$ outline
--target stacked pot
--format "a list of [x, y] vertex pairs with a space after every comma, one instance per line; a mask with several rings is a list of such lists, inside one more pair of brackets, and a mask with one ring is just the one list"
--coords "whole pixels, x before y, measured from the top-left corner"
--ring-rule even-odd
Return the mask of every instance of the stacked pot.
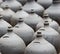
[[60, 0], [0, 0], [0, 54], [59, 54], [60, 52], [60, 20], [59, 22], [60, 18]]

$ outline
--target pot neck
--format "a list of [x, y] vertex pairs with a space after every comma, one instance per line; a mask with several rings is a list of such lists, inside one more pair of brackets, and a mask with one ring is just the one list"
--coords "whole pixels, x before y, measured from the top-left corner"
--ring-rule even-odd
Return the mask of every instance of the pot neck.
[[23, 22], [18, 22], [18, 24], [22, 24], [24, 22], [22, 21]]
[[27, 0], [27, 2], [31, 2], [36, 0]]
[[50, 26], [48, 25], [44, 25], [44, 28], [48, 28]]
[[18, 24], [20, 24], [24, 22], [23, 18], [19, 18]]
[[12, 27], [10, 26], [9, 26], [7, 31], [8, 33], [12, 33], [13, 31]]
[[42, 17], [45, 19], [49, 19], [49, 17]]
[[49, 27], [49, 23], [50, 22], [46, 21], [45, 20], [44, 27]]
[[37, 37], [38, 39], [42, 37], [42, 32], [38, 31], [36, 35], [36, 39]]
[[22, 11], [22, 8], [21, 8], [17, 11]]

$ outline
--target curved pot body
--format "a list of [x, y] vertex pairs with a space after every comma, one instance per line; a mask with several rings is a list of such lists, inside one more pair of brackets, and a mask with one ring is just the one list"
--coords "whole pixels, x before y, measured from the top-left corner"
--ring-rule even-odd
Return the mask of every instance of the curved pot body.
[[23, 54], [24, 52], [25, 46], [26, 48], [24, 41], [18, 36], [14, 33], [10, 31], [8, 32], [3, 36], [0, 38], [0, 46], [2, 54]]
[[3, 17], [3, 19], [9, 23], [11, 23], [11, 20], [12, 16], [16, 13], [10, 9], [5, 7], [4, 9], [5, 10], [1, 12], [1, 14]]
[[25, 50], [25, 54], [53, 54], [51, 53], [56, 54], [57, 54], [55, 49], [53, 45], [52, 45], [47, 41], [43, 38], [41, 37], [37, 37], [39, 38], [36, 38], [27, 46]]
[[6, 4], [7, 5], [8, 5], [10, 9], [11, 9], [16, 12], [19, 8], [21, 5], [22, 7], [21, 3], [17, 2], [19, 1], [13, 0], [7, 0], [1, 4], [1, 7], [4, 8]]
[[28, 1], [26, 0], [16, 0], [18, 1], [23, 5]]
[[20, 22], [15, 26], [13, 28], [14, 33], [15, 33], [24, 40], [25, 44], [27, 45], [33, 40], [34, 30], [26, 24], [24, 22]]
[[[43, 17], [44, 21], [48, 21], [49, 22], [49, 26], [56, 30], [57, 31], [58, 31], [59, 25], [57, 22], [48, 17], [49, 18], [44, 18]], [[41, 23], [38, 23], [36, 29], [37, 27], [37, 31], [40, 27], [41, 29], [41, 24], [40, 26]], [[43, 28], [44, 24], [44, 22], [42, 25]]]
[[0, 7], [0, 14], [3, 10], [2, 7], [1, 9]]
[[51, 0], [38, 0], [36, 1], [46, 9], [51, 5], [53, 1]]
[[49, 26], [56, 30], [57, 31], [58, 31], [59, 25], [56, 21], [51, 21], [50, 23], [49, 21]]
[[23, 18], [24, 19], [28, 17], [30, 15], [28, 13], [21, 9], [22, 10], [19, 10], [12, 16], [11, 23], [13, 26], [17, 24], [19, 19], [19, 18]]
[[25, 18], [24, 22], [30, 26], [36, 31], [36, 25], [40, 22], [42, 26], [43, 21], [42, 17], [41, 17], [34, 13], [30, 13], [28, 17], [26, 18]]
[[31, 9], [34, 9], [34, 12], [37, 13], [37, 14], [42, 16], [44, 9], [44, 8], [33, 0], [27, 0], [27, 3], [23, 6], [23, 10], [24, 10], [29, 13], [31, 12]]
[[10, 24], [2, 19], [0, 19], [0, 37], [3, 35], [7, 33], [8, 26], [12, 26]]
[[44, 28], [41, 28], [37, 31], [36, 32], [34, 35], [35, 37], [38, 31], [41, 31], [44, 36], [43, 37], [52, 44], [54, 45], [58, 53], [60, 50], [60, 36], [58, 32], [52, 28], [48, 26], [44, 26]]
[[51, 18], [55, 20], [60, 24], [60, 1], [54, 1], [52, 5], [44, 12], [46, 13], [47, 12]]

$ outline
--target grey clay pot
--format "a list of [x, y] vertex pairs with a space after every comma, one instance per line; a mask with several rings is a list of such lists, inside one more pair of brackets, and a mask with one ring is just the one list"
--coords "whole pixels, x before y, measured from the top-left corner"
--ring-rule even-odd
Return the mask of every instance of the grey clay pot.
[[43, 7], [36, 2], [34, 1], [36, 0], [27, 0], [27, 3], [23, 6], [23, 10], [24, 10], [29, 13], [31, 12], [31, 9], [33, 9], [35, 13], [36, 13], [41, 16], [42, 16], [44, 9]]
[[0, 7], [5, 8], [5, 5], [8, 5], [10, 9], [11, 9], [16, 12], [17, 10], [18, 12], [19, 7], [23, 5], [22, 4], [15, 0], [7, 0], [0, 5], [2, 6]]
[[22, 7], [20, 7], [20, 9], [12, 16], [11, 21], [11, 23], [14, 27], [18, 22], [19, 18], [23, 18], [24, 19], [28, 17], [30, 15], [22, 9]]
[[26, 47], [25, 52], [24, 54], [57, 54], [55, 49], [53, 45], [52, 45], [41, 36], [44, 36], [40, 33], [42, 32], [37, 32], [36, 38]]
[[57, 31], [50, 27], [48, 22], [45, 22], [44, 25], [45, 26], [39, 29], [39, 30], [35, 32], [34, 37], [36, 37], [37, 32], [40, 31], [41, 31], [44, 36], [43, 37], [53, 45], [54, 45], [57, 51], [58, 54], [60, 50], [60, 35]]
[[26, 46], [25, 45], [24, 41], [17, 35], [13, 32], [13, 31], [9, 26], [7, 33], [0, 38], [0, 46], [2, 54], [23, 54]]
[[47, 12], [51, 18], [55, 20], [60, 24], [60, 1], [57, 0], [56, 2], [56, 0], [52, 2], [54, 3], [47, 9], [46, 8], [45, 14]]
[[33, 39], [34, 31], [31, 27], [24, 23], [22, 18], [19, 18], [19, 20], [18, 24], [13, 27], [13, 32], [15, 33], [24, 40], [25, 44], [28, 45]]
[[11, 23], [11, 19], [12, 17], [15, 13], [15, 12], [11, 10], [8, 6], [7, 4], [4, 9], [5, 10], [1, 12], [1, 14], [3, 17], [3, 19], [9, 23]]
[[[59, 25], [57, 22], [50, 18], [48, 14], [44, 14], [43, 19], [44, 21], [48, 21], [49, 22], [49, 26], [56, 30], [57, 31], [58, 31]], [[37, 29], [41, 28], [41, 23], [38, 23], [36, 29]], [[42, 26], [44, 26], [44, 22], [43, 25]]]
[[35, 32], [36, 30], [36, 25], [40, 22], [42, 25], [43, 21], [42, 17], [41, 17], [35, 13], [33, 9], [31, 9], [31, 11], [28, 17], [26, 18], [25, 18], [24, 22], [30, 26], [34, 29]]

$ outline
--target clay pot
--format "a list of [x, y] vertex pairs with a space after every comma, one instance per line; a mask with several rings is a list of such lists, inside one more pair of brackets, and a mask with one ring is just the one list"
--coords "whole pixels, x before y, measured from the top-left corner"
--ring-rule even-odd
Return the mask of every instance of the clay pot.
[[36, 32], [34, 35], [34, 38], [39, 30], [40, 31], [41, 31], [43, 35], [44, 33], [44, 36], [43, 37], [53, 45], [54, 45], [57, 51], [58, 54], [60, 50], [60, 35], [57, 31], [50, 27], [48, 22], [45, 22], [44, 25], [45, 26], [41, 28], [37, 31]]
[[44, 36], [40, 33], [42, 32], [37, 32], [36, 38], [27, 46], [25, 50], [25, 54], [53, 54], [51, 53], [56, 54], [57, 54], [55, 49], [53, 45], [52, 45], [41, 36]]
[[60, 1], [56, 0], [52, 2], [54, 3], [47, 9], [46, 8], [45, 14], [47, 12], [51, 18], [55, 20], [60, 24]]
[[4, 0], [6, 1], [2, 3], [1, 6], [3, 8], [5, 8], [5, 5], [8, 5], [10, 9], [11, 9], [16, 12], [19, 8], [21, 5], [22, 7], [21, 3], [17, 2], [19, 1], [13, 0]]
[[[48, 21], [49, 22], [49, 26], [56, 30], [57, 31], [58, 31], [59, 25], [58, 23], [50, 18], [48, 14], [44, 14], [44, 18], [43, 16], [44, 21]], [[40, 23], [37, 24], [37, 29], [41, 28], [41, 27]], [[44, 26], [44, 22], [43, 25], [42, 26]]]
[[35, 13], [33, 9], [31, 9], [31, 12], [27, 18], [25, 18], [24, 22], [30, 26], [34, 29], [35, 32], [36, 30], [36, 25], [40, 22], [42, 26], [43, 21], [42, 17], [41, 17]]
[[7, 4], [4, 9], [5, 10], [1, 12], [1, 14], [3, 17], [3, 19], [9, 23], [11, 23], [12, 14], [13, 15], [16, 13], [10, 9], [9, 8]]
[[12, 16], [11, 21], [11, 23], [14, 27], [18, 22], [19, 18], [23, 18], [24, 19], [28, 17], [30, 15], [22, 9], [22, 7], [20, 7], [20, 9]]
[[31, 9], [33, 9], [36, 14], [37, 12], [37, 14], [42, 16], [44, 9], [43, 7], [36, 2], [34, 1], [36, 0], [27, 0], [27, 3], [23, 6], [23, 10], [24, 10], [29, 13], [31, 12]]
[[24, 52], [25, 47], [26, 47], [24, 42], [19, 36], [12, 32], [14, 31], [9, 27], [7, 33], [0, 38], [0, 46], [2, 54], [23, 54]]
[[26, 24], [24, 23], [22, 18], [19, 18], [19, 20], [18, 24], [13, 27], [13, 29], [14, 33], [15, 33], [24, 40], [25, 44], [27, 45], [33, 40], [34, 30]]

